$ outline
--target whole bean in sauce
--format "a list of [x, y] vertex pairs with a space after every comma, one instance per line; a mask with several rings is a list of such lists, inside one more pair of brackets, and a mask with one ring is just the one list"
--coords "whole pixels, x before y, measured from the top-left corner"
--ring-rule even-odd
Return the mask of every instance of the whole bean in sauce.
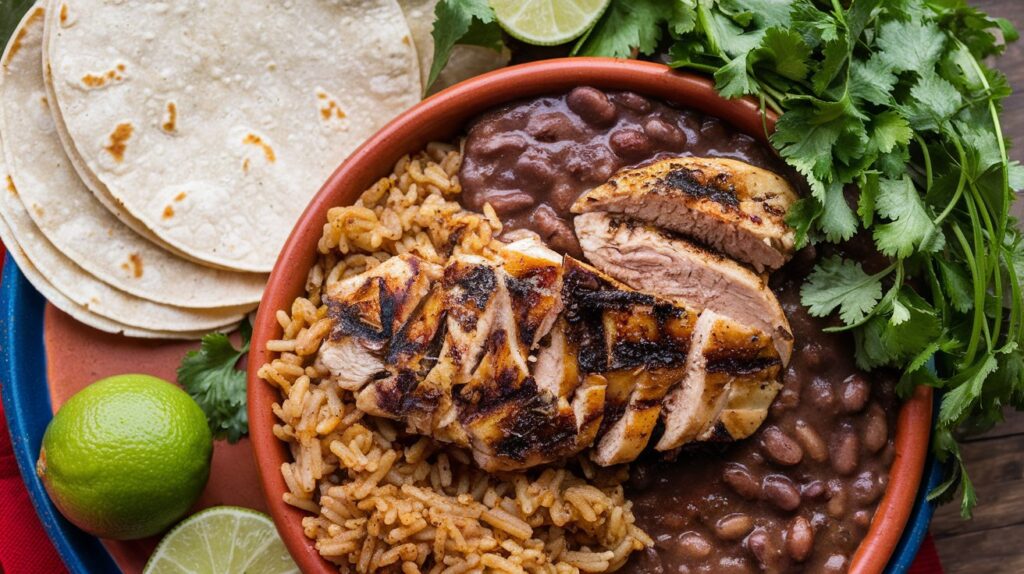
[[753, 138], [737, 133], [718, 119], [673, 107], [630, 92], [606, 92], [590, 87], [579, 87], [562, 96], [545, 97], [508, 105], [482, 116], [468, 129], [460, 178], [463, 189], [462, 199], [468, 208], [479, 211], [490, 202], [508, 232], [526, 228], [539, 234], [553, 249], [579, 257], [580, 250], [572, 229], [571, 206], [582, 193], [604, 182], [619, 169], [670, 156], [691, 155], [736, 158], [765, 168], [779, 165]]

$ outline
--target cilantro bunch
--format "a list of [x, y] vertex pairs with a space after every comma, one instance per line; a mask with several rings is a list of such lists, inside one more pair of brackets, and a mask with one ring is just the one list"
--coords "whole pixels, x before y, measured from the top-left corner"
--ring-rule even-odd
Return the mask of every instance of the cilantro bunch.
[[[867, 272], [859, 262], [836, 255], [820, 260], [802, 288], [802, 301], [815, 316], [838, 315], [843, 325], [834, 329], [852, 332], [860, 368], [894, 367], [902, 373], [897, 389], [905, 396], [921, 384], [944, 390], [934, 437], [935, 452], [951, 471], [930, 497], [948, 499], [962, 487], [962, 514], [968, 517], [977, 500], [955, 440], [964, 433], [982, 431], [1001, 421], [1003, 406], [1024, 407], [1024, 321], [1020, 280], [1024, 273], [1024, 243], [1009, 210], [1016, 190], [1024, 186], [1024, 169], [1007, 159], [1008, 144], [1000, 126], [1000, 103], [1011, 91], [1004, 76], [985, 63], [1018, 37], [1009, 21], [990, 17], [958, 0], [613, 0], [602, 18], [570, 48], [571, 54], [628, 57], [662, 55], [675, 67], [712, 75], [719, 93], [729, 98], [751, 96], [780, 117], [770, 141], [780, 155], [808, 180], [811, 193], [792, 208], [788, 222], [797, 230], [798, 244], [846, 242], [859, 233], [868, 234], [887, 262], [882, 270]], [[481, 45], [494, 45], [498, 26], [485, 0], [442, 0], [437, 9], [435, 68], [443, 65], [449, 47], [464, 36]]]

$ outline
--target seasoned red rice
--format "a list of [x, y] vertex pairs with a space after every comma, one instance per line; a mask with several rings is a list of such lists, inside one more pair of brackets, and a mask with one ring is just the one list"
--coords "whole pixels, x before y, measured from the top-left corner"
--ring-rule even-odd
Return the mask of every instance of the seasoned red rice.
[[352, 206], [331, 208], [320, 242], [318, 263], [309, 271], [305, 297], [296, 298], [289, 310], [278, 310], [276, 316], [285, 334], [266, 345], [277, 357], [260, 369], [259, 376], [280, 389], [282, 401], [273, 407], [279, 421], [273, 433], [289, 446], [293, 460], [280, 468], [288, 488], [284, 501], [311, 514], [302, 520], [305, 532], [323, 557], [339, 566], [340, 571], [454, 574], [465, 572], [606, 572], [620, 567], [631, 553], [653, 543], [635, 524], [630, 503], [622, 495], [627, 469], [599, 469], [581, 457], [574, 470], [552, 467], [517, 473], [488, 474], [476, 468], [465, 451], [404, 433], [393, 422], [364, 415], [355, 408], [353, 395], [328, 381], [328, 372], [315, 358], [331, 326], [320, 296], [328, 285], [362, 272], [397, 254], [410, 252], [440, 264], [453, 253], [493, 254], [501, 224], [491, 208], [480, 214], [465, 211], [456, 200], [461, 190], [457, 176], [462, 154], [450, 145], [431, 144], [422, 153], [401, 158], [391, 175], [378, 181]]

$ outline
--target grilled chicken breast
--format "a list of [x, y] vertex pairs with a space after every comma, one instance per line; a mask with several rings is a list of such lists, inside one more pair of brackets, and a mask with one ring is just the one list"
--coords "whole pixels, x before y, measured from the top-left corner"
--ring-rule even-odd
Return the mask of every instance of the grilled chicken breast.
[[[725, 440], [746, 438], [756, 429], [767, 414], [767, 409], [781, 385], [778, 381], [781, 362], [769, 336], [757, 329], [746, 327], [713, 311], [705, 311], [697, 321], [688, 359], [685, 379], [669, 393], [664, 403], [664, 431], [655, 449], [670, 450], [692, 441]], [[760, 421], [752, 427], [748, 423], [758, 417]]]
[[556, 254], [531, 237], [508, 245], [497, 260], [457, 254], [442, 269], [411, 256], [397, 257], [342, 284], [327, 296], [328, 313], [335, 325], [319, 356], [340, 386], [356, 394], [357, 407], [368, 414], [404, 421], [409, 431], [470, 448], [477, 464], [488, 471], [516, 470], [563, 459], [589, 448], [591, 458], [602, 466], [632, 461], [647, 447], [661, 419], [666, 431], [657, 448], [670, 448], [691, 440], [723, 440], [746, 437], [758, 426], [778, 388], [779, 357], [768, 334], [725, 317], [632, 288], [586, 263]]
[[696, 315], [687, 309], [651, 295], [635, 291], [591, 267], [566, 256], [564, 297], [569, 336], [582, 351], [581, 365], [585, 371], [602, 375], [606, 381], [605, 404], [598, 442], [591, 456], [598, 463], [605, 466], [633, 460], [646, 447], [659, 417], [662, 399], [671, 387], [682, 379]]
[[621, 171], [606, 182], [580, 197], [572, 208], [575, 214], [602, 212], [622, 215], [694, 238], [716, 250], [751, 265], [759, 272], [778, 269], [791, 257], [794, 246], [794, 232], [784, 222], [785, 215], [799, 196], [785, 179], [769, 171], [733, 159], [682, 157], [663, 160], [638, 168]]
[[392, 258], [361, 275], [342, 281], [327, 292], [325, 299], [333, 327], [328, 339], [321, 347], [318, 360], [331, 371], [333, 380], [343, 389], [357, 391], [382, 372], [386, 363], [385, 350], [397, 348], [392, 338], [402, 330], [431, 288], [432, 283], [441, 276], [441, 268], [414, 256], [400, 256]]
[[726, 315], [742, 324], [749, 325], [770, 334], [783, 363], [787, 365], [792, 352], [793, 339], [788, 321], [776, 298], [762, 278], [741, 265], [697, 246], [682, 238], [666, 233], [651, 226], [599, 212], [578, 215], [575, 220], [576, 233], [584, 253], [594, 265], [634, 289], [655, 293], [698, 311], [709, 310]]

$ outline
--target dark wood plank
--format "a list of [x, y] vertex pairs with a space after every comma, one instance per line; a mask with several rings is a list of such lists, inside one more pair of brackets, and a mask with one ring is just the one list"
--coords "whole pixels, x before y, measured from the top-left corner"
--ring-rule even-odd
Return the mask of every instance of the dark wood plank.
[[1024, 412], [1018, 412], [1008, 407], [1004, 412], [1005, 421], [987, 432], [982, 434], [965, 439], [963, 442], [970, 443], [996, 440], [1005, 437], [1010, 437], [1024, 434]]
[[1021, 551], [1024, 538], [1024, 525], [1019, 524], [982, 532], [973, 532], [942, 540], [935, 540], [945, 574], [1007, 574], [1024, 572], [1024, 552]]
[[965, 533], [985, 531], [1015, 524], [1024, 524], [1024, 458], [1020, 457], [1024, 449], [1024, 434], [963, 445], [963, 454], [972, 479], [975, 483], [979, 497], [979, 504], [974, 514], [973, 520], [965, 521], [960, 518], [958, 504], [949, 504], [938, 509], [931, 529], [937, 539]]

